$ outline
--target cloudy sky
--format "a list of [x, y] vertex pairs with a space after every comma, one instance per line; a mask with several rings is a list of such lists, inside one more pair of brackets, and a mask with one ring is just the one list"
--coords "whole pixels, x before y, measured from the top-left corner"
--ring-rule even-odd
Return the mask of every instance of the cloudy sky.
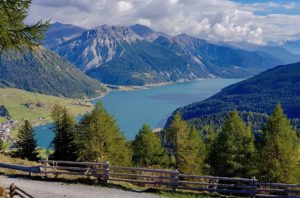
[[64, 23], [75, 24], [87, 28], [92, 28], [103, 24], [114, 25], [129, 25], [138, 23], [146, 25], [157, 31], [161, 31], [173, 35], [185, 33], [209, 40], [226, 41], [245, 41], [253, 43], [262, 44], [272, 41], [279, 42], [286, 40], [300, 39], [300, 0], [33, 0], [28, 19], [29, 23], [42, 19], [51, 19], [53, 22], [58, 21]]

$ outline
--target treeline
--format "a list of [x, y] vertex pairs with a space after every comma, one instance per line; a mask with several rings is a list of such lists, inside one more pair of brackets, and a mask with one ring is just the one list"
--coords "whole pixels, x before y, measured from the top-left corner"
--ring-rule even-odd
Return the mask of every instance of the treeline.
[[[180, 113], [176, 114], [168, 127], [159, 134], [155, 134], [148, 125], [144, 125], [140, 130], [133, 141], [127, 141], [118, 127], [114, 118], [104, 109], [103, 105], [99, 103], [92, 112], [84, 116], [80, 122], [76, 124], [75, 117], [71, 115], [65, 107], [57, 105], [53, 108], [52, 115], [54, 122], [53, 128], [55, 135], [53, 142], [54, 153], [49, 158], [56, 160], [87, 161], [108, 161], [112, 164], [123, 166], [133, 166], [157, 168], [169, 168], [176, 169], [183, 173], [189, 174], [212, 175], [232, 177], [243, 177], [250, 178], [254, 176], [262, 181], [293, 183], [300, 182], [300, 153], [299, 140], [288, 119], [278, 103], [273, 113], [267, 120], [261, 135], [255, 139], [251, 128], [243, 120], [236, 111], [229, 113], [220, 131], [216, 131], [214, 127], [206, 126], [199, 131], [182, 119]], [[20, 131], [17, 143], [18, 156], [32, 160], [36, 160], [37, 153], [35, 152], [36, 144], [34, 140], [34, 133], [28, 121], [26, 122]]]

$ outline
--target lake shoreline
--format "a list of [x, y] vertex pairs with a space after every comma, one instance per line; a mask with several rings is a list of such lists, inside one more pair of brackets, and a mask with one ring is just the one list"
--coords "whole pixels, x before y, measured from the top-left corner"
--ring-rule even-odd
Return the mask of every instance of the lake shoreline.
[[176, 84], [181, 83], [196, 81], [214, 79], [221, 79], [223, 78], [219, 78], [213, 77], [215, 78], [198, 78], [189, 80], [185, 80], [183, 79], [178, 81], [170, 82], [166, 82], [154, 83], [146, 84], [141, 86], [129, 85], [116, 85], [104, 84], [104, 85], [107, 89], [107, 91], [103, 93], [99, 94], [101, 95], [93, 98], [86, 99], [88, 100], [86, 101], [91, 101], [98, 100], [103, 98], [109, 94], [116, 91], [116, 92], [121, 91], [133, 91], [150, 89], [152, 88], [159, 87]]

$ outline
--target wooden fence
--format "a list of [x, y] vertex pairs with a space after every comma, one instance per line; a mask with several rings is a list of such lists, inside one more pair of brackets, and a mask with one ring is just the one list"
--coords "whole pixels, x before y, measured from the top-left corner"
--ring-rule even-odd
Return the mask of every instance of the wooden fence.
[[14, 183], [10, 185], [9, 192], [10, 197], [12, 198], [16, 197], [21, 198], [35, 198], [17, 186]]
[[99, 178], [102, 182], [107, 183], [115, 181], [131, 183], [141, 186], [156, 188], [167, 188], [194, 191], [213, 192], [221, 194], [256, 197], [300, 197], [300, 184], [263, 183], [258, 181], [257, 179], [218, 177], [210, 176], [204, 176], [181, 174], [176, 170], [149, 169], [145, 168], [124, 167], [116, 166], [110, 166], [109, 162], [96, 163], [86, 162], [53, 161], [49, 160], [47, 161], [42, 161], [41, 172], [46, 176], [50, 174], [59, 175], [63, 174], [68, 175], [75, 175]]
[[4, 164], [0, 163], [0, 168], [10, 168], [35, 173], [39, 173], [47, 177], [51, 175], [57, 176], [60, 175], [72, 175], [98, 179], [104, 183], [108, 183], [116, 181], [121, 182], [132, 183], [140, 186], [161, 189], [161, 188], [166, 189], [196, 191], [219, 193], [220, 194], [253, 197], [296, 197], [300, 198], [300, 184], [265, 183], [260, 182], [256, 179], [219, 177], [211, 176], [203, 176], [182, 174], [175, 170], [152, 169], [128, 167], [112, 166], [107, 162], [81, 162], [59, 161], [54, 161], [49, 160], [45, 161], [41, 161], [42, 166], [34, 167], [27, 167]]

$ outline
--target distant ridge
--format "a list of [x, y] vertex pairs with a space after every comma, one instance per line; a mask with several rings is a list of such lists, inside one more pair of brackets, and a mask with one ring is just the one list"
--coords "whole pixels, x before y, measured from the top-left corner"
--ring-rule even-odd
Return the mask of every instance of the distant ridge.
[[163, 33], [153, 31], [147, 26], [137, 24], [132, 26], [113, 26], [103, 25], [93, 29], [84, 31], [83, 33], [52, 48], [57, 53], [71, 62], [88, 75], [104, 83], [118, 85], [143, 85], [153, 83], [168, 82], [172, 82], [202, 78], [222, 77], [227, 78], [245, 78], [253, 75], [279, 64], [282, 64], [282, 61], [269, 54], [213, 44], [203, 40], [183, 34], [174, 37]]

